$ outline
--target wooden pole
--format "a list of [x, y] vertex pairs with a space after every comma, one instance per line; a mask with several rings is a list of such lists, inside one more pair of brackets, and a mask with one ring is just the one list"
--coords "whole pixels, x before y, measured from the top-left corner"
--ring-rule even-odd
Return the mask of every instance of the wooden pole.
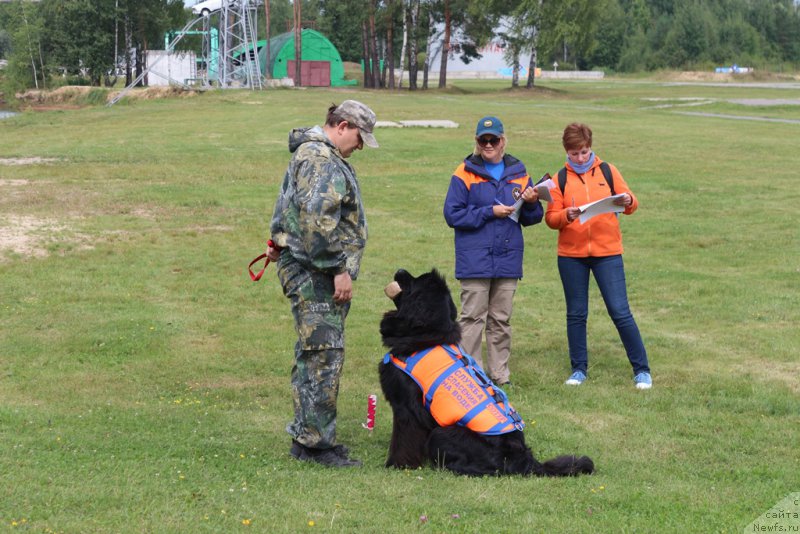
[[266, 79], [272, 79], [272, 66], [270, 62], [271, 61], [270, 44], [271, 31], [270, 28], [271, 21], [270, 14], [270, 0], [264, 0], [266, 23], [266, 50], [265, 75]]
[[295, 38], [295, 76], [294, 78], [295, 86], [302, 86], [301, 73], [302, 51], [302, 27], [302, 4], [301, 0], [294, 0], [294, 16]]

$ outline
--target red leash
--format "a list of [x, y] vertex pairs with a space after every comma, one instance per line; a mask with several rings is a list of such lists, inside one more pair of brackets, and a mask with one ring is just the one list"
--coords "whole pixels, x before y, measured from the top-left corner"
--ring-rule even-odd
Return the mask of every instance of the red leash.
[[[263, 253], [255, 258], [248, 266], [248, 270], [252, 281], [256, 282], [260, 280], [270, 262], [270, 260], [267, 253]], [[256, 263], [262, 259], [266, 259], [264, 266], [258, 273], [253, 273], [252, 266]], [[281, 250], [281, 247], [276, 246], [274, 242], [271, 239], [267, 241], [268, 248], [273, 248], [277, 250]]]

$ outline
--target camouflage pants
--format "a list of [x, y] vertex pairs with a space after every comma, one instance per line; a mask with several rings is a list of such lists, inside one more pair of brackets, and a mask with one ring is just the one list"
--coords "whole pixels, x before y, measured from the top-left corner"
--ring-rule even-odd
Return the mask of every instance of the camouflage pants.
[[335, 445], [337, 402], [340, 377], [344, 360], [344, 325], [350, 304], [339, 305], [333, 301], [334, 285], [332, 275], [306, 269], [284, 252], [278, 265], [278, 274], [285, 296], [290, 299], [298, 340], [295, 346], [295, 361], [291, 377], [294, 411], [294, 419], [285, 429], [295, 440], [308, 447], [327, 448]]

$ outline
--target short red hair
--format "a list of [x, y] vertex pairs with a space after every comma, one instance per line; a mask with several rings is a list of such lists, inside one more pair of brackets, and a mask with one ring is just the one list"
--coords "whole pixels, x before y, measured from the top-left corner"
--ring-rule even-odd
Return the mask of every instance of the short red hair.
[[577, 150], [585, 147], [590, 148], [592, 147], [592, 130], [588, 125], [580, 123], [570, 123], [564, 130], [562, 138], [562, 143], [565, 150]]

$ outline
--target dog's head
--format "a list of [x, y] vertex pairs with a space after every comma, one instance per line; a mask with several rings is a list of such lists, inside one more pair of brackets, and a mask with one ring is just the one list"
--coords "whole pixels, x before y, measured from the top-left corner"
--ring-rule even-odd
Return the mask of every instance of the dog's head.
[[406, 356], [434, 345], [460, 343], [461, 333], [457, 321], [457, 310], [445, 280], [436, 269], [416, 277], [401, 269], [395, 273], [393, 282], [386, 286], [385, 292], [394, 302], [396, 309], [385, 314], [380, 325], [380, 329], [384, 345], [397, 357]]

